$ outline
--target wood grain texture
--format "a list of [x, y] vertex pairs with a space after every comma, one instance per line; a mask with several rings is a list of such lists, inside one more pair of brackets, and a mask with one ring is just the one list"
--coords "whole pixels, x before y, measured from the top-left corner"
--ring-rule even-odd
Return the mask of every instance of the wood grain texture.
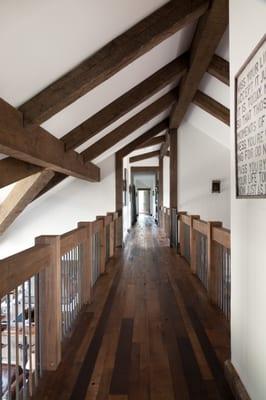
[[[176, 255], [175, 251], [166, 246], [166, 241], [150, 217], [143, 217], [131, 232], [131, 237], [122, 253], [112, 260], [107, 274], [100, 279], [96, 288], [94, 303], [88, 306], [82, 324], [76, 331], [83, 332], [82, 337], [74, 336], [73, 340], [58, 372], [48, 377], [36, 395], [38, 400], [72, 400], [76, 399], [83, 400], [125, 399], [130, 400], [166, 400], [192, 399], [233, 400], [232, 395], [223, 375], [223, 364], [229, 353], [229, 337], [228, 324], [219, 312], [208, 303], [205, 292], [197, 279], [190, 273], [185, 261]], [[91, 318], [87, 317], [93, 313], [96, 315]]]
[[177, 157], [178, 147], [178, 134], [177, 130], [172, 130], [169, 132], [170, 138], [170, 208], [177, 208], [177, 203], [178, 205], [177, 199], [178, 193], [177, 195], [178, 181], [177, 183], [178, 177], [178, 173], [177, 168], [178, 162]]
[[229, 86], [230, 84], [230, 77], [229, 68], [230, 70], [229, 62], [225, 60], [217, 55], [214, 54], [213, 58], [212, 59], [208, 68], [208, 72], [213, 76], [222, 82]]
[[155, 157], [159, 157], [160, 155], [160, 151], [158, 150], [159, 151], [154, 151], [145, 153], [135, 156], [129, 158], [129, 162], [132, 163]]
[[[170, 120], [166, 119], [161, 122], [128, 144], [118, 151], [119, 156], [124, 157], [131, 153], [133, 151], [137, 149], [142, 145], [145, 144], [149, 145], [151, 138], [152, 138], [163, 131], [167, 129], [169, 125], [169, 121]], [[158, 138], [153, 138], [156, 139]]]
[[166, 245], [166, 239], [160, 232], [151, 217], [143, 217], [132, 230], [130, 238], [122, 252], [114, 257], [110, 263], [109, 273], [100, 278], [96, 286], [94, 302], [86, 308], [83, 319], [70, 343], [58, 371], [54, 374], [47, 377], [36, 394], [37, 400], [84, 400], [124, 399], [131, 400], [166, 400], [192, 399], [233, 400], [232, 395], [223, 375], [223, 365], [229, 354], [229, 335], [228, 324], [221, 314], [208, 303], [206, 294], [199, 282], [190, 272], [185, 261]]
[[0, 152], [29, 163], [33, 164], [82, 179], [90, 181], [99, 181], [100, 177], [100, 172], [98, 167], [91, 163], [84, 164], [82, 156], [73, 151], [65, 152], [64, 143], [59, 140], [42, 128], [36, 125], [26, 128], [24, 127], [22, 114], [13, 107], [0, 98]]
[[195, 95], [202, 77], [207, 70], [217, 47], [228, 25], [229, 13], [229, 0], [214, 0], [206, 14], [200, 18], [193, 40], [191, 48], [190, 61], [190, 68], [180, 84], [179, 99], [177, 103], [173, 108], [170, 123], [170, 128], [178, 128], [180, 125], [187, 110]]
[[90, 139], [109, 125], [113, 123], [153, 95], [171, 83], [184, 76], [188, 66], [188, 57], [186, 53], [165, 66], [161, 69], [108, 105], [64, 136], [62, 139], [67, 150], [76, 148], [86, 141]]
[[40, 124], [51, 117], [101, 83], [112, 76], [120, 70], [136, 59], [141, 56], [185, 26], [196, 20], [205, 13], [208, 7], [208, 1], [204, 0], [193, 0], [189, 2], [176, 2], [170, 1], [165, 5], [135, 25], [127, 31], [113, 40], [81, 63], [24, 104], [20, 108], [24, 115], [26, 121], [34, 122]]
[[42, 168], [32, 164], [19, 160], [9, 157], [0, 160], [0, 188], [7, 186], [20, 180], [37, 173], [41, 171]]
[[221, 121], [225, 124], [229, 126], [230, 126], [230, 110], [207, 95], [197, 90], [196, 94], [193, 99], [193, 103], [201, 108], [205, 111]]
[[43, 172], [39, 172], [27, 178], [22, 179], [20, 182], [16, 183], [14, 187], [5, 199], [0, 205], [0, 235], [2, 235], [14, 221], [24, 210], [31, 202], [36, 196], [46, 185], [50, 181], [54, 175], [54, 172], [49, 170], [44, 170]]
[[155, 137], [151, 139], [146, 142], [143, 142], [145, 143], [138, 146], [137, 145], [137, 149], [143, 148], [156, 145], [159, 144], [164, 143], [166, 139], [166, 135], [161, 135], [157, 137]]
[[89, 161], [94, 159], [112, 147], [120, 141], [128, 136], [149, 121], [161, 113], [166, 110], [175, 103], [177, 98], [175, 90], [173, 90], [168, 93], [157, 100], [129, 119], [111, 132], [82, 152], [83, 157], [85, 162]]

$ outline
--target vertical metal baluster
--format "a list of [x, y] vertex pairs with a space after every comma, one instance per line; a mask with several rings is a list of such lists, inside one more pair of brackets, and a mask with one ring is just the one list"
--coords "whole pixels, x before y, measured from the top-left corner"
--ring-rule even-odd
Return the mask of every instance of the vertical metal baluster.
[[23, 283], [22, 286], [22, 354], [23, 374], [23, 400], [27, 399], [27, 382], [26, 369], [26, 365], [27, 359], [26, 361], [27, 347], [26, 349], [27, 343], [26, 337], [25, 314], [25, 283]]
[[75, 295], [74, 300], [74, 319], [76, 319], [77, 313], [77, 296], [78, 292], [77, 287], [77, 261], [78, 263], [77, 254], [77, 245], [74, 249], [74, 262], [73, 266], [74, 270], [74, 291]]
[[70, 258], [70, 251], [67, 252], [67, 253], [68, 277], [68, 326], [67, 333], [69, 333], [69, 330], [71, 322], [71, 279]]
[[8, 349], [7, 347], [8, 359], [8, 399], [12, 400], [11, 399], [11, 327], [10, 308], [10, 294], [8, 294], [7, 297], [7, 343]]
[[61, 265], [61, 327], [62, 337], [64, 337], [64, 301], [63, 288], [64, 270], [64, 266], [63, 257], [61, 254], [61, 261], [60, 259]]
[[[0, 377], [1, 381], [0, 388], [0, 399], [2, 399], [2, 394], [3, 396], [2, 389], [2, 362], [3, 358], [2, 353], [3, 349], [2, 348], [3, 343], [2, 342], [2, 306], [0, 309], [1, 310], [0, 317], [0, 343], [1, 347], [0, 352]], [[2, 305], [3, 300], [4, 299], [0, 298], [1, 303]]]
[[79, 247], [79, 271], [78, 275], [79, 279], [79, 309], [81, 309], [83, 300], [82, 297], [81, 281], [83, 276], [84, 271], [85, 271], [83, 255], [83, 250], [84, 244], [80, 244]]
[[69, 270], [69, 264], [68, 257], [69, 259], [69, 254], [67, 251], [66, 256], [66, 285], [67, 289], [66, 304], [66, 315], [67, 319], [66, 328], [66, 334], [67, 334], [69, 329], [70, 315], [70, 295], [69, 297], [70, 291], [70, 279], [69, 275], [70, 271]]
[[31, 287], [31, 279], [29, 279], [28, 284], [28, 305], [29, 325], [29, 353], [28, 351], [29, 359], [29, 393], [31, 397], [33, 393], [33, 382], [32, 363], [32, 314], [31, 316], [32, 312], [31, 296], [32, 292]]
[[15, 354], [16, 362], [16, 400], [19, 400], [19, 339], [18, 320], [18, 288], [16, 288], [15, 291], [15, 350], [16, 356]]
[[35, 333], [35, 382], [36, 386], [37, 386], [42, 373], [41, 362], [41, 341], [40, 339], [41, 335], [40, 318], [39, 297], [39, 274], [34, 276], [34, 282], [34, 311]]

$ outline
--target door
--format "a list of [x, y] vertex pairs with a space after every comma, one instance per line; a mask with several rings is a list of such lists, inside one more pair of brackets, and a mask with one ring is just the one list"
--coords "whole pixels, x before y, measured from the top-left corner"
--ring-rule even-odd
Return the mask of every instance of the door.
[[138, 189], [138, 193], [139, 209], [139, 214], [150, 214], [150, 189]]

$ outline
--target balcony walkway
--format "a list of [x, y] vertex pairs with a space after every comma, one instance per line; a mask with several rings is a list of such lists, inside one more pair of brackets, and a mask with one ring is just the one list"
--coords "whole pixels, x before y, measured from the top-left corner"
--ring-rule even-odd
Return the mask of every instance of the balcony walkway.
[[141, 217], [131, 234], [126, 246], [108, 265], [107, 274], [100, 278], [96, 286], [94, 303], [87, 308], [80, 318], [74, 335], [65, 346], [63, 361], [57, 372], [46, 374], [35, 399], [64, 400], [144, 400], [233, 399], [223, 375], [223, 362], [230, 357], [228, 324], [221, 313], [209, 304], [205, 291], [198, 280], [190, 272], [188, 264], [167, 247], [167, 242], [150, 217]]

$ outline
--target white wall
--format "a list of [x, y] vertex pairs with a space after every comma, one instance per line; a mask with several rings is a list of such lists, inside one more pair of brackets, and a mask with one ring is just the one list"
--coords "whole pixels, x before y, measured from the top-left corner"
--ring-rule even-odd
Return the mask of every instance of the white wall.
[[[230, 151], [227, 147], [223, 146], [206, 134], [185, 122], [179, 129], [178, 144], [178, 207], [180, 211], [186, 211], [191, 214], [199, 214], [203, 220], [218, 220], [223, 222], [226, 227], [230, 228]], [[216, 194], [211, 193], [211, 182], [216, 179], [221, 180], [221, 194]]]
[[30, 247], [34, 244], [34, 238], [40, 235], [51, 234], [61, 234], [76, 227], [77, 222], [82, 221], [90, 221], [95, 219], [96, 215], [102, 215], [115, 210], [115, 181], [114, 156], [109, 158], [100, 164], [102, 181], [99, 183], [91, 183], [72, 178], [68, 178], [55, 188], [50, 191], [31, 204], [16, 220], [0, 239], [0, 259]]
[[266, 293], [265, 289], [266, 281], [265, 223], [266, 217], [266, 200], [236, 200], [235, 195], [234, 124], [234, 77], [252, 51], [265, 33], [266, 9], [266, 3], [262, 0], [235, 0], [230, 2], [230, 46], [231, 92], [231, 165], [232, 193], [231, 202], [232, 216], [231, 221], [232, 243], [232, 317], [231, 321], [232, 361], [249, 393], [253, 400], [264, 400], [266, 396]]
[[170, 157], [166, 156], [163, 159], [163, 206], [169, 208], [170, 206]]

